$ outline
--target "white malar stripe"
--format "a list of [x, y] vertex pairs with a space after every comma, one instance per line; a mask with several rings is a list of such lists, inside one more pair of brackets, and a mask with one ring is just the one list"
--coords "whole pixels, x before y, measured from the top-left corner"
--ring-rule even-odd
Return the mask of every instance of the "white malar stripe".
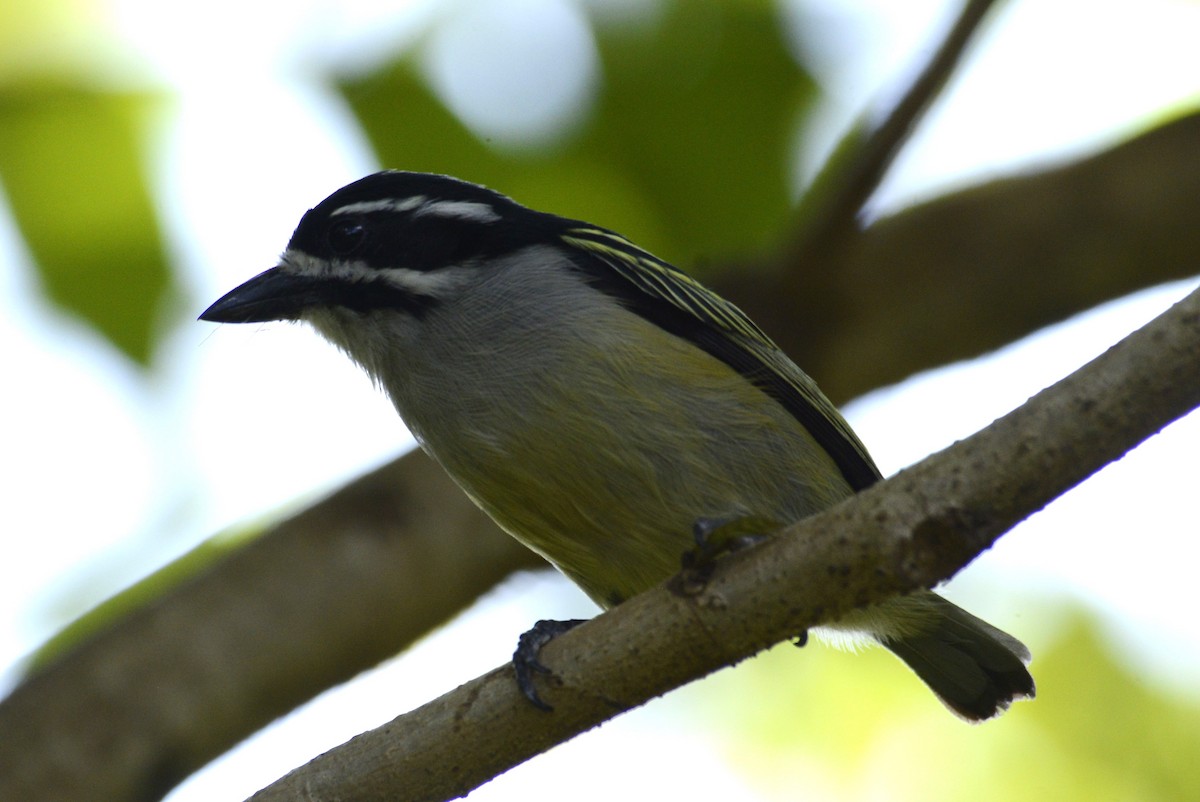
[[393, 198], [359, 202], [346, 205], [332, 211], [329, 216], [352, 214], [365, 214], [380, 211], [401, 212], [413, 209], [426, 203], [427, 197], [423, 195], [415, 195], [406, 198], [398, 199]]
[[492, 206], [486, 203], [470, 201], [431, 201], [424, 206], [415, 214], [457, 218], [471, 221], [485, 223], [495, 222], [502, 219]]

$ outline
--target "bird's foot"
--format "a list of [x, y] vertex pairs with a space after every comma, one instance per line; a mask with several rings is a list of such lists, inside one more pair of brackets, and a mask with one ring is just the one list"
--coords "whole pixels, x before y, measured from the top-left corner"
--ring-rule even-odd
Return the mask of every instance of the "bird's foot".
[[529, 630], [520, 636], [512, 659], [518, 687], [527, 700], [539, 709], [549, 712], [554, 708], [541, 699], [534, 684], [534, 674], [552, 675], [552, 670], [543, 664], [539, 657], [541, 649], [557, 636], [583, 623], [582, 619], [570, 620], [540, 620]]
[[763, 516], [743, 516], [734, 518], [698, 518], [693, 526], [694, 547], [684, 552], [681, 557], [682, 581], [677, 586], [684, 595], [693, 595], [701, 591], [710, 579], [720, 557], [751, 547], [769, 538], [771, 533], [782, 526], [779, 522]]

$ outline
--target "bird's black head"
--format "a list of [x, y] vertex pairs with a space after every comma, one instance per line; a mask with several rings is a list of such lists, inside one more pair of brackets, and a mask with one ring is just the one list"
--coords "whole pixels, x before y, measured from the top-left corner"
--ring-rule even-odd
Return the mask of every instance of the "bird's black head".
[[299, 253], [323, 261], [354, 260], [376, 270], [400, 268], [425, 272], [510, 252], [544, 236], [544, 219], [548, 215], [541, 215], [488, 188], [446, 176], [398, 171], [385, 171], [365, 177], [338, 190], [304, 215], [288, 246], [288, 253]]
[[453, 271], [551, 239], [570, 221], [534, 211], [491, 189], [446, 176], [387, 170], [366, 177], [339, 189], [303, 216], [278, 265], [223, 296], [200, 316], [213, 322], [251, 322], [298, 318], [315, 306], [339, 306], [361, 312], [382, 308], [398, 308], [419, 315], [438, 303], [439, 293], [447, 288]]

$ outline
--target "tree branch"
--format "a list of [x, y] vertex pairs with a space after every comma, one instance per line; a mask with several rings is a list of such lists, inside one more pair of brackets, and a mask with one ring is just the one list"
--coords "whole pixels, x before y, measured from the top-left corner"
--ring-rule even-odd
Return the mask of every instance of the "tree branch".
[[440, 800], [459, 797], [499, 773], [622, 712], [855, 608], [947, 579], [1019, 521], [1200, 404], [1200, 295], [1198, 291], [1070, 376], [980, 432], [834, 508], [800, 522], [763, 545], [729, 557], [706, 585], [693, 585], [677, 577], [549, 643], [542, 655], [562, 684], [544, 694], [557, 709], [548, 715], [532, 707], [518, 694], [509, 667], [501, 667], [308, 763], [253, 797], [257, 800], [409, 799]]
[[846, 135], [813, 183], [800, 208], [801, 226], [793, 247], [791, 261], [804, 265], [823, 261], [857, 232], [857, 216], [928, 109], [954, 73], [967, 49], [996, 0], [968, 0], [936, 52], [884, 119], [867, 134], [868, 122], [859, 123]]
[[502, 532], [463, 496], [438, 466], [418, 451], [380, 469], [287, 521], [30, 677], [0, 704], [0, 800], [147, 800], [159, 798], [195, 770], [280, 715], [389, 656], [448, 619], [515, 570], [545, 563]]
[[1193, 112], [1088, 158], [967, 188], [878, 220], [823, 262], [797, 262], [793, 254], [764, 269], [727, 270], [711, 278], [715, 289], [741, 306], [837, 402], [932, 367], [977, 356], [1079, 312], [1153, 284], [1195, 275], [1200, 265], [1200, 163], [1195, 154], [1200, 137], [1200, 113]]

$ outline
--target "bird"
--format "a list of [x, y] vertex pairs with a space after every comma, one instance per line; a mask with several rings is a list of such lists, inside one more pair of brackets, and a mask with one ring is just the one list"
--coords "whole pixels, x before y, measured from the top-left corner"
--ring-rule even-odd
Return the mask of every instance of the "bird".
[[[552, 564], [606, 610], [678, 573], [681, 557], [714, 533], [745, 530], [741, 522], [770, 522], [781, 527], [832, 506], [883, 478], [865, 446], [816, 384], [741, 310], [684, 272], [607, 228], [529, 208], [493, 189], [445, 175], [385, 169], [340, 188], [304, 214], [276, 265], [225, 294], [199, 316], [217, 323], [306, 322], [366, 371], [388, 397], [419, 444], [500, 527]], [[1017, 639], [926, 589], [853, 611], [817, 631], [874, 639], [906, 663], [951, 712], [970, 722], [990, 719], [1035, 691], [1028, 649]], [[515, 656], [521, 690], [538, 706], [549, 710], [532, 684], [539, 646], [576, 622], [542, 621], [524, 636]]]

